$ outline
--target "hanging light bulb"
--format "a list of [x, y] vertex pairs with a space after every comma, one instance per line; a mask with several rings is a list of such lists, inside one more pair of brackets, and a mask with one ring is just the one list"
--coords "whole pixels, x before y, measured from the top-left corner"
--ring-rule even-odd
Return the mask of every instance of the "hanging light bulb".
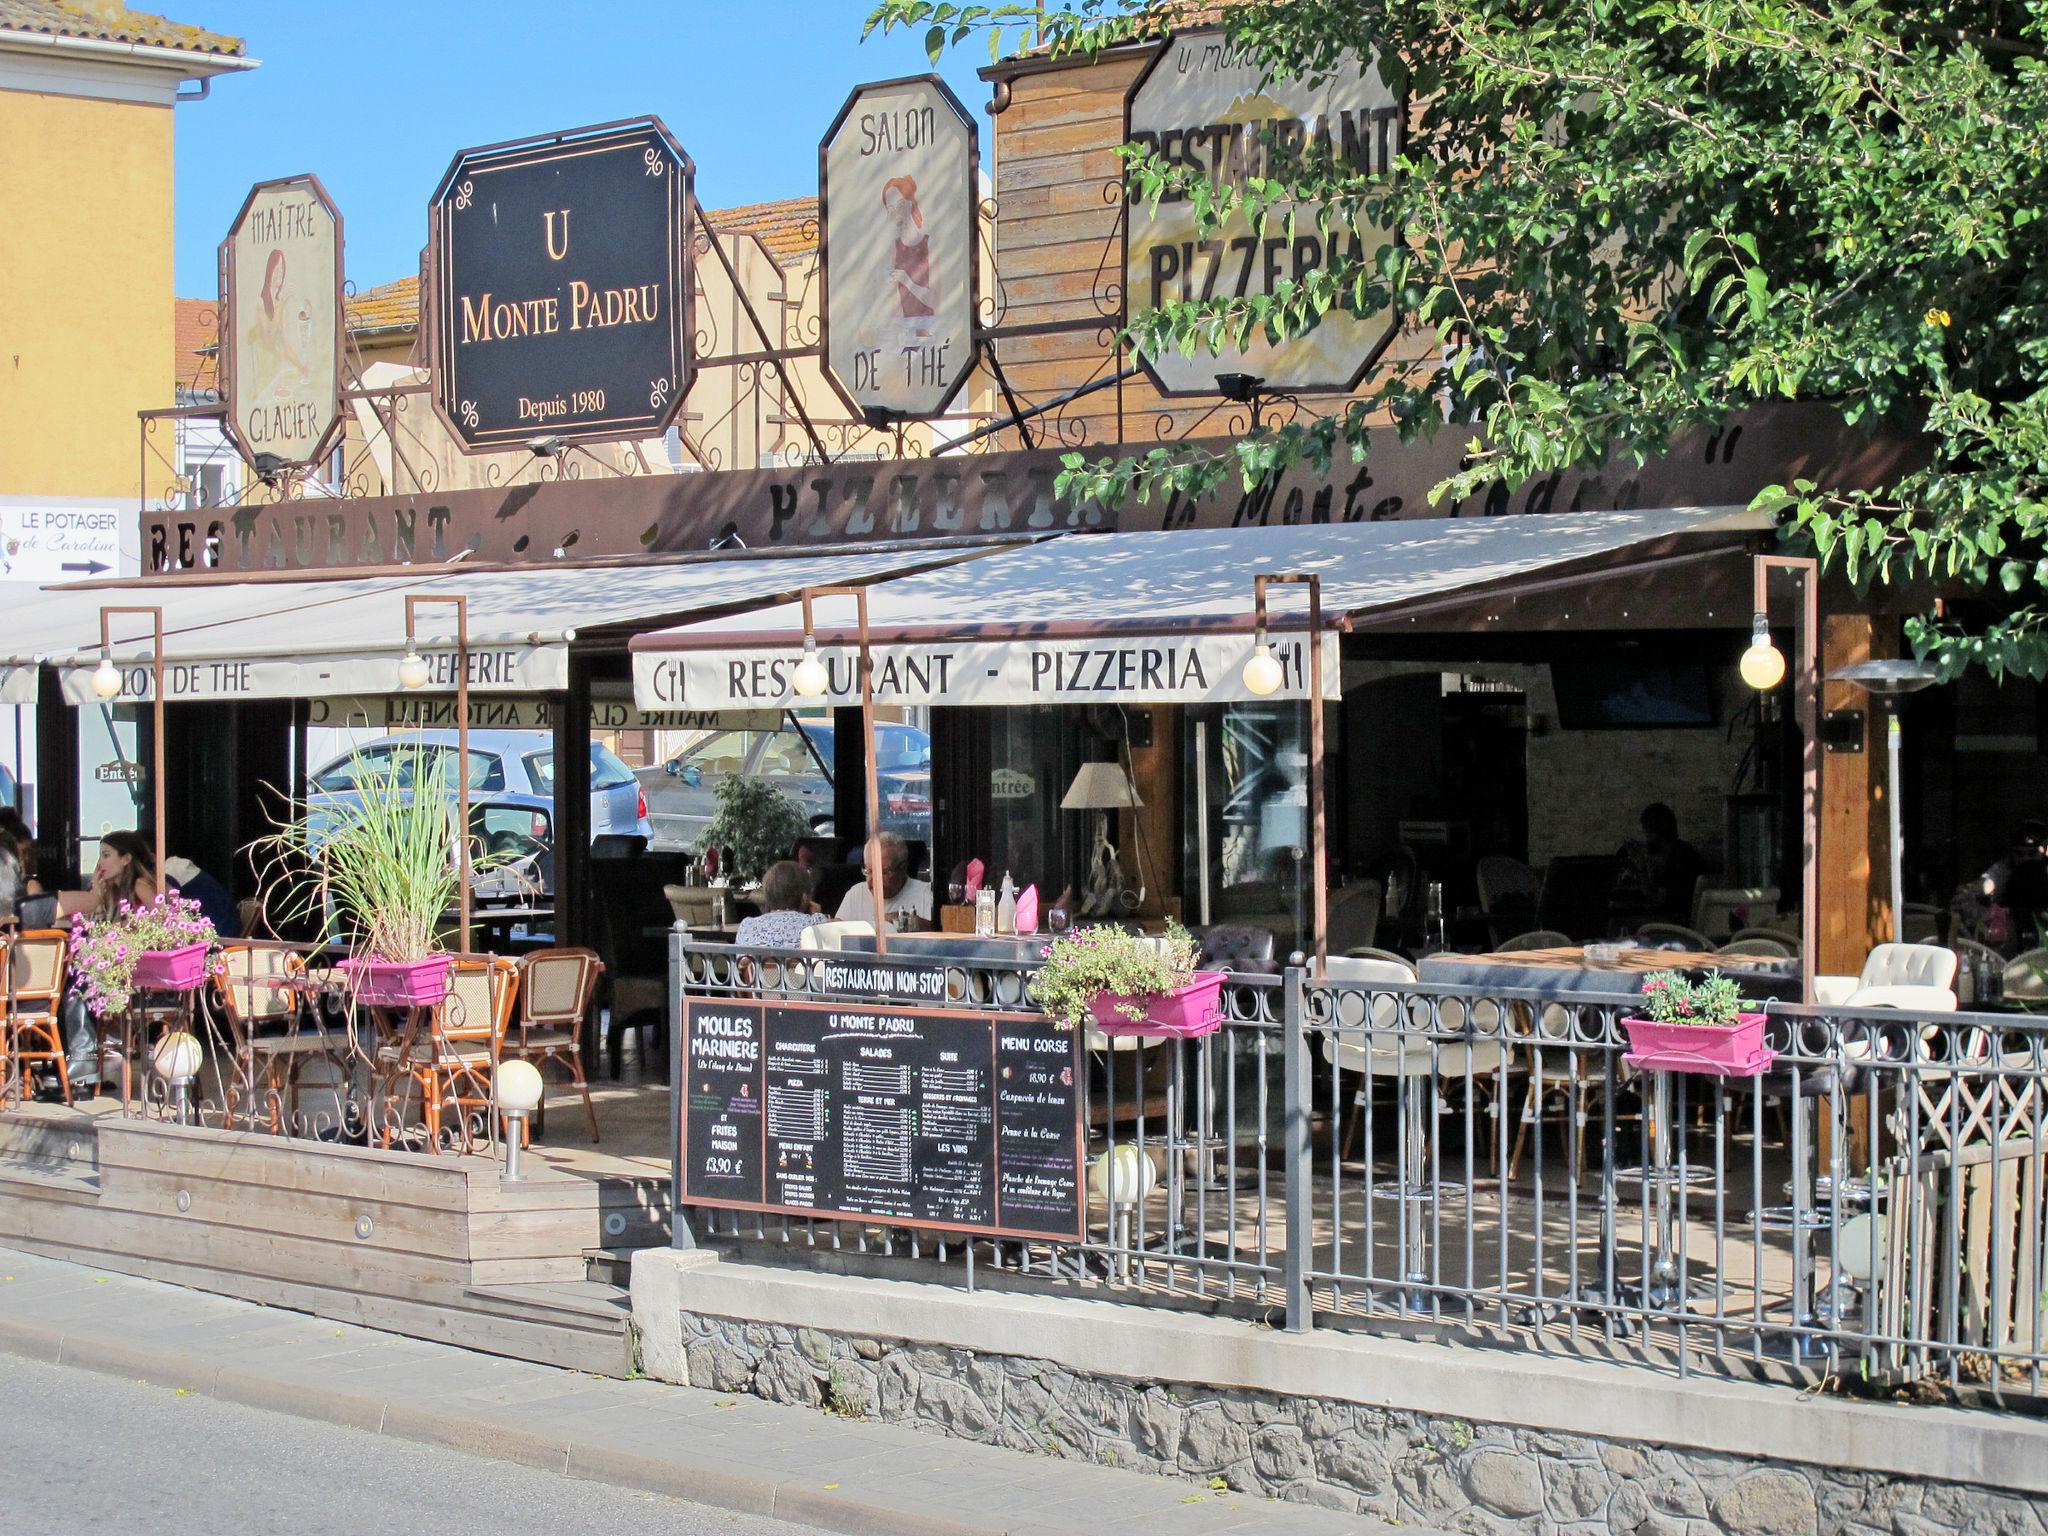
[[92, 675], [91, 682], [95, 695], [102, 700], [112, 700], [118, 696], [122, 687], [121, 675], [109, 655], [103, 655]]
[[399, 664], [399, 676], [402, 686], [409, 690], [415, 690], [424, 687], [429, 680], [430, 670], [427, 662], [410, 640], [407, 649]]
[[1245, 686], [1252, 694], [1262, 697], [1270, 696], [1280, 689], [1284, 680], [1283, 670], [1262, 632], [1257, 639], [1254, 650], [1242, 669], [1242, 679]]
[[825, 695], [829, 687], [829, 673], [823, 662], [818, 658], [815, 637], [806, 633], [803, 656], [791, 673], [791, 688], [796, 695], [806, 698], [817, 698]]
[[1751, 644], [1741, 657], [1739, 665], [1740, 674], [1746, 684], [1758, 692], [1773, 690], [1782, 680], [1786, 670], [1786, 658], [1772, 643], [1767, 616], [1759, 613], [1754, 618]]

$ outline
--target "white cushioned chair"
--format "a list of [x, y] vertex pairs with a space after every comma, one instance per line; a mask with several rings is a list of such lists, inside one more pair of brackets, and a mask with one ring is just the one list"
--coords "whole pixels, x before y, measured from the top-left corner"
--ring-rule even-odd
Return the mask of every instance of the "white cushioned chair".
[[801, 932], [799, 939], [799, 949], [813, 951], [842, 951], [846, 946], [846, 940], [853, 937], [873, 937], [875, 933], [874, 925], [866, 920], [836, 920], [813, 924]]
[[1956, 1009], [1955, 979], [1958, 959], [1952, 950], [1932, 945], [1884, 943], [1871, 950], [1860, 977], [1819, 975], [1815, 979], [1815, 1001], [1823, 1006], [1888, 1007], [1928, 1012], [1950, 1012]]

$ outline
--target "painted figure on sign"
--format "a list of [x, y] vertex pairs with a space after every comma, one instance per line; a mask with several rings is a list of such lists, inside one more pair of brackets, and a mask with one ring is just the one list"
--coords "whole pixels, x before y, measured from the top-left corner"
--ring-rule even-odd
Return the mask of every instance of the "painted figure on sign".
[[259, 308], [247, 330], [250, 398], [288, 398], [311, 382], [312, 372], [307, 356], [310, 349], [312, 322], [310, 309], [289, 286], [286, 257], [283, 249], [273, 249], [266, 260]]
[[882, 191], [883, 207], [894, 223], [893, 263], [890, 277], [894, 298], [894, 323], [905, 337], [925, 338], [931, 334], [935, 319], [935, 293], [931, 269], [929, 241], [917, 200], [917, 184], [911, 176], [889, 179]]

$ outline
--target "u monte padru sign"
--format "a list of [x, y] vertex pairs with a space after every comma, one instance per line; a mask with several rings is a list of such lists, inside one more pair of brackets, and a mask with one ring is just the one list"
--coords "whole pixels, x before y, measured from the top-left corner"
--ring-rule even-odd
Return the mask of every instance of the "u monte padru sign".
[[431, 336], [435, 406], [465, 450], [483, 451], [552, 438], [565, 442], [659, 436], [679, 411], [689, 384], [692, 162], [658, 121], [652, 118], [463, 151], [452, 163], [433, 199]]

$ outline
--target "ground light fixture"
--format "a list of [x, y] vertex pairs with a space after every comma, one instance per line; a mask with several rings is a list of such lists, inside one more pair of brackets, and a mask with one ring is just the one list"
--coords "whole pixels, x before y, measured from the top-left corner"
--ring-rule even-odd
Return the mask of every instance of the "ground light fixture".
[[175, 1110], [179, 1124], [189, 1123], [189, 1093], [191, 1083], [198, 1077], [204, 1062], [204, 1048], [191, 1032], [178, 1030], [165, 1035], [156, 1046], [151, 1058], [153, 1067], [175, 1097]]
[[1751, 643], [1740, 658], [1739, 669], [1743, 681], [1755, 691], [1766, 692], [1776, 688], [1783, 679], [1787, 668], [1786, 658], [1776, 647], [1771, 638], [1768, 616], [1759, 611], [1754, 617]]
[[521, 1180], [520, 1156], [527, 1118], [540, 1106], [544, 1090], [541, 1073], [531, 1062], [521, 1059], [500, 1061], [494, 1072], [492, 1083], [492, 1096], [495, 1107], [507, 1121], [505, 1178], [508, 1182]]

